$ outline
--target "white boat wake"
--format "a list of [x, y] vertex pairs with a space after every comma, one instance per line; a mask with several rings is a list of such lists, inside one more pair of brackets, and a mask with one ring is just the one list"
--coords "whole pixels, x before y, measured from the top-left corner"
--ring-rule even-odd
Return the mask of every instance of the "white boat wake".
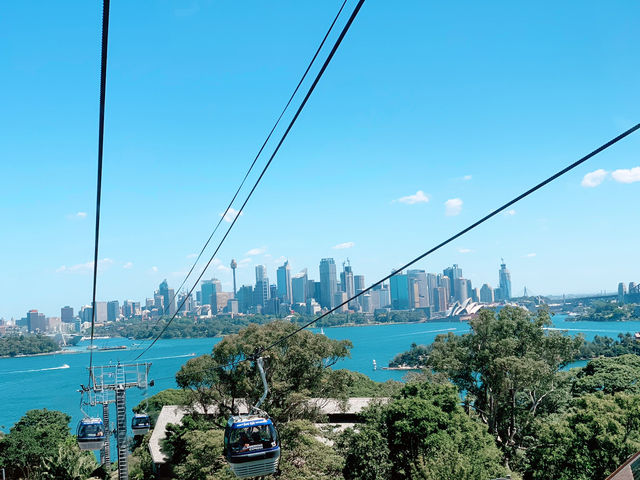
[[455, 331], [458, 329], [454, 327], [455, 328], [450, 328], [431, 330], [415, 332], [403, 334], [401, 334], [389, 336], [390, 337], [409, 336], [418, 334], [429, 333], [439, 333], [444, 332]]
[[6, 372], [0, 372], [0, 374], [10, 374], [25, 373], [29, 373], [47, 371], [66, 369], [70, 368], [71, 367], [67, 364], [63, 364], [62, 366], [55, 367], [51, 367], [38, 369], [22, 370]]
[[194, 357], [197, 355], [194, 353], [191, 353], [187, 354], [172, 356], [158, 357], [146, 359], [149, 361], [154, 360], [170, 359], [177, 358], [183, 358]]

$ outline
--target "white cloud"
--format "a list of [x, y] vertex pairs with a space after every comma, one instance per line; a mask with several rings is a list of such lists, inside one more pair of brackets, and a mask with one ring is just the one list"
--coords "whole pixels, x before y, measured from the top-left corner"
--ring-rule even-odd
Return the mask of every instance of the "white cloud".
[[[94, 264], [93, 260], [85, 263], [77, 264], [69, 266], [63, 265], [56, 269], [57, 274], [58, 273], [64, 272], [69, 273], [88, 273], [93, 271]], [[105, 258], [98, 261], [98, 269], [102, 270], [109, 266], [109, 265], [113, 264], [113, 260], [109, 258]]]
[[458, 252], [462, 254], [469, 253], [471, 253], [473, 250], [466, 248], [462, 248], [458, 249]]
[[87, 213], [85, 212], [77, 212], [76, 215], [77, 218], [85, 218], [87, 217]]
[[444, 204], [445, 206], [445, 214], [448, 216], [455, 216], [460, 214], [463, 206], [463, 202], [460, 198], [448, 199]]
[[599, 169], [592, 172], [586, 174], [582, 179], [581, 184], [583, 187], [592, 188], [597, 186], [601, 184], [606, 178], [609, 172], [603, 169]]
[[217, 271], [231, 272], [231, 268], [221, 264], [222, 265], [218, 265], [216, 268]]
[[186, 256], [187, 259], [192, 259], [197, 257], [197, 254], [195, 253], [191, 253]]
[[123, 266], [124, 269], [129, 269], [133, 267], [133, 263], [131, 262], [126, 262]]
[[234, 209], [235, 208], [230, 207], [226, 213], [222, 212], [218, 214], [222, 217], [223, 215], [223, 220], [226, 222], [230, 223], [235, 219], [238, 214], [239, 211]]
[[506, 216], [512, 216], [516, 215], [516, 211], [515, 209], [511, 209], [504, 212], [505, 217]]
[[472, 175], [465, 175], [463, 178], [463, 180], [468, 181], [472, 179]]
[[244, 258], [237, 262], [240, 268], [246, 266], [252, 262], [252, 259], [250, 258]]
[[422, 190], [417, 190], [416, 194], [407, 196], [394, 200], [394, 202], [397, 202], [411, 205], [419, 203], [425, 203], [429, 202], [429, 196], [425, 194]]
[[267, 248], [265, 247], [261, 247], [257, 248], [254, 248], [249, 250], [245, 255], [250, 256], [254, 256], [262, 254], [266, 252]]
[[353, 242], [345, 242], [334, 246], [333, 249], [346, 249], [351, 248], [355, 246], [355, 243]]
[[629, 183], [640, 182], [640, 166], [629, 169], [618, 169], [612, 172], [612, 178], [616, 181], [622, 183]]
[[151, 269], [151, 271], [155, 273], [158, 272], [158, 267], [156, 266], [152, 266]]
[[525, 257], [530, 258], [536, 257], [536, 253], [528, 253], [530, 254], [526, 254]]

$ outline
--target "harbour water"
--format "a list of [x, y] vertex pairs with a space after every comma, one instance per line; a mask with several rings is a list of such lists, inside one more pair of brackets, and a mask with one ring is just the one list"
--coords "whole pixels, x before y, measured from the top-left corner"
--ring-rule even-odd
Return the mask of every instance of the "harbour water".
[[[7, 431], [27, 410], [43, 408], [63, 411], [72, 417], [71, 425], [75, 425], [82, 415], [79, 407], [80, 399], [79, 389], [81, 384], [87, 384], [89, 353], [87, 349], [88, 342], [83, 341], [67, 353], [27, 357], [0, 359], [0, 395], [2, 406], [0, 410], [0, 430]], [[333, 339], [348, 339], [352, 341], [351, 357], [340, 362], [335, 368], [344, 368], [364, 373], [377, 381], [392, 379], [401, 380], [406, 372], [382, 370], [396, 354], [409, 349], [411, 343], [430, 344], [438, 334], [447, 333], [461, 334], [469, 331], [468, 323], [461, 322], [431, 322], [427, 323], [324, 328], [324, 334]], [[149, 395], [175, 386], [174, 375], [189, 358], [211, 352], [212, 348], [221, 339], [215, 338], [175, 339], [160, 340], [140, 361], [151, 361], [150, 379], [155, 379], [155, 386], [149, 389]], [[620, 333], [640, 331], [640, 322], [568, 322], [563, 314], [553, 318], [554, 327], [573, 335], [582, 334], [590, 341], [596, 335], [615, 337]], [[121, 338], [95, 340], [97, 347], [121, 345], [126, 345], [128, 350], [94, 351], [94, 365], [122, 362], [132, 362], [139, 352], [140, 342]], [[128, 412], [144, 398], [144, 392], [131, 388], [127, 393]], [[373, 371], [373, 359], [379, 368]], [[86, 413], [98, 414], [97, 409]]]

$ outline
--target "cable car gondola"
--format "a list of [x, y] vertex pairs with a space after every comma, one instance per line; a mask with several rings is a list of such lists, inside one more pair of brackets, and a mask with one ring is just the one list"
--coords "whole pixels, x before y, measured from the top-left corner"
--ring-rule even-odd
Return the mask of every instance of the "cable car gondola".
[[248, 415], [231, 416], [225, 429], [224, 442], [225, 455], [230, 469], [238, 478], [258, 477], [277, 473], [280, 455], [280, 442], [276, 428], [267, 413], [258, 408], [265, 399], [268, 393], [268, 388], [263, 367], [263, 358], [257, 358], [257, 363], [264, 386], [264, 393]]
[[77, 439], [80, 449], [85, 450], [99, 450], [105, 445], [105, 431], [102, 419], [100, 418], [84, 418], [79, 422], [77, 430]]
[[145, 435], [150, 429], [150, 419], [149, 415], [145, 414], [135, 414], [133, 418], [132, 417], [131, 428], [134, 435]]

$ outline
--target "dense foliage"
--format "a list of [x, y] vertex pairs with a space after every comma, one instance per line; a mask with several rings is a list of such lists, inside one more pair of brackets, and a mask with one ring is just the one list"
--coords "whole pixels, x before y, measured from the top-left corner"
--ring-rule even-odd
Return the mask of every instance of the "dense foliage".
[[56, 352], [60, 350], [59, 344], [49, 337], [40, 334], [36, 335], [13, 335], [0, 337], [0, 357], [5, 356], [27, 355]]
[[624, 334], [620, 333], [617, 341], [610, 337], [596, 335], [593, 341], [585, 341], [580, 349], [579, 359], [589, 359], [599, 357], [614, 357], [630, 353], [640, 355], [640, 343], [629, 333]]
[[31, 480], [83, 480], [89, 477], [98, 467], [93, 453], [80, 451], [74, 437], [70, 434], [68, 425], [71, 417], [61, 412], [44, 410], [30, 410], [11, 428], [10, 433], [0, 438], [0, 467], [5, 469], [8, 478]]
[[506, 471], [501, 462], [502, 456], [487, 428], [466, 414], [460, 406], [457, 389], [451, 384], [414, 383], [406, 385], [390, 403], [371, 406], [364, 414], [366, 422], [355, 430], [348, 430], [338, 443], [345, 457], [344, 478], [348, 480], [365, 479], [410, 479], [417, 478], [428, 480], [485, 479], [495, 478]]
[[576, 321], [621, 321], [640, 320], [637, 315], [637, 306], [631, 304], [619, 306], [617, 303], [601, 301], [596, 301], [587, 309], [585, 313], [575, 318]]
[[551, 323], [548, 312], [542, 310], [533, 315], [519, 308], [505, 307], [497, 313], [492, 310], [482, 310], [477, 318], [470, 321], [471, 333], [460, 336], [451, 333], [437, 336], [427, 363], [434, 371], [445, 373], [459, 389], [466, 392], [466, 400], [496, 439], [508, 461], [515, 460], [518, 449], [522, 447], [523, 441], [531, 432], [531, 424], [542, 406], [553, 398], [552, 393], [560, 387], [558, 372], [575, 357], [583, 339], [569, 337], [558, 332], [545, 330]]
[[431, 346], [419, 345], [412, 343], [409, 351], [403, 352], [396, 355], [389, 363], [389, 367], [406, 367], [421, 368], [426, 365], [428, 356], [431, 350]]

